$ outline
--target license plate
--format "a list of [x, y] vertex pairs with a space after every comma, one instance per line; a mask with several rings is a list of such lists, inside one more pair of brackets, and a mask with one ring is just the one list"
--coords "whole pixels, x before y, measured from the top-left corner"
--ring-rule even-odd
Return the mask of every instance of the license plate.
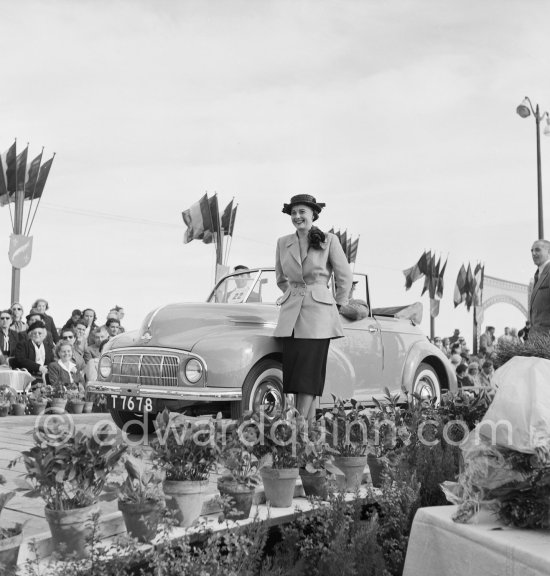
[[131, 412], [151, 412], [153, 409], [153, 401], [151, 398], [120, 395], [111, 395], [110, 399], [111, 407], [112, 409]]

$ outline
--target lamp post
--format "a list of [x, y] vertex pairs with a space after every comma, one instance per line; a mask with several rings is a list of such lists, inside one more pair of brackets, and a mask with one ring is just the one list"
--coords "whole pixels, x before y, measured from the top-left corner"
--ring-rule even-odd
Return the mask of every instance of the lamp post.
[[526, 96], [520, 105], [516, 109], [517, 114], [522, 118], [526, 118], [533, 114], [536, 124], [537, 159], [537, 172], [538, 194], [538, 238], [543, 240], [544, 236], [543, 211], [542, 192], [541, 155], [540, 152], [540, 123], [545, 117], [547, 121], [547, 124], [544, 130], [545, 135], [550, 135], [550, 114], [546, 111], [541, 114], [537, 103], [534, 109], [529, 97]]

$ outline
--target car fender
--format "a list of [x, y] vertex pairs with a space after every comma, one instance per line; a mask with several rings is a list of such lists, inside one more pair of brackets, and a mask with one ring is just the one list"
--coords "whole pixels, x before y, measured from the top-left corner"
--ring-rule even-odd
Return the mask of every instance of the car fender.
[[421, 363], [425, 363], [431, 366], [436, 372], [440, 380], [442, 389], [447, 389], [452, 392], [457, 392], [457, 386], [456, 375], [450, 362], [443, 352], [426, 340], [414, 343], [408, 353], [403, 367], [402, 384], [410, 392], [416, 371]]
[[208, 369], [207, 376], [207, 386], [222, 387], [241, 387], [250, 369], [263, 358], [270, 357], [282, 360], [282, 344], [279, 339], [273, 338], [273, 327], [256, 327], [252, 331], [249, 327], [241, 326], [233, 327], [230, 332], [226, 330], [222, 330], [218, 333], [199, 340], [192, 348], [192, 352], [207, 360]]

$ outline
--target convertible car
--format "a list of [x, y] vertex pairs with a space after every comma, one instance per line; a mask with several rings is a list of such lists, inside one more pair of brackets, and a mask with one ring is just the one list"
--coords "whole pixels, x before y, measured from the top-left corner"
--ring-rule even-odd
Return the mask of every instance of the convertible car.
[[[273, 335], [279, 312], [276, 300], [282, 295], [276, 284], [274, 268], [243, 270], [226, 276], [217, 283], [206, 302], [169, 304], [161, 306], [147, 315], [138, 331], [119, 335], [107, 344], [99, 361], [97, 381], [89, 382], [88, 391], [106, 395], [108, 407], [115, 423], [120, 427], [135, 421], [152, 423], [155, 415], [165, 407], [192, 415], [198, 415], [221, 411], [235, 418], [242, 410], [262, 408], [269, 413], [279, 410], [294, 399], [282, 394], [281, 342]], [[367, 275], [354, 274], [353, 296], [369, 312], [364, 318], [352, 321], [342, 317], [346, 337], [333, 340], [330, 347], [324, 396], [319, 399], [319, 408], [333, 404], [332, 394], [344, 398], [353, 398], [368, 403], [374, 395], [380, 397], [387, 386], [394, 393], [404, 387], [425, 397], [439, 397], [443, 389], [456, 390], [455, 374], [445, 355], [429, 341], [403, 308], [373, 310], [370, 305]]]

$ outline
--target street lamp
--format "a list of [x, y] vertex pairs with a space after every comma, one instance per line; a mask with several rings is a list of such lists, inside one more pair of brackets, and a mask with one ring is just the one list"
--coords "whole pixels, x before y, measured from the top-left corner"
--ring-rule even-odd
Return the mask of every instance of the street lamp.
[[546, 126], [544, 130], [545, 135], [550, 135], [550, 115], [546, 110], [541, 116], [538, 103], [534, 109], [529, 97], [525, 97], [521, 103], [516, 109], [517, 114], [523, 118], [529, 117], [532, 113], [535, 119], [536, 123], [537, 151], [537, 171], [538, 193], [538, 235], [539, 239], [544, 239], [543, 222], [542, 186], [541, 164], [540, 143], [540, 122], [546, 117]]

